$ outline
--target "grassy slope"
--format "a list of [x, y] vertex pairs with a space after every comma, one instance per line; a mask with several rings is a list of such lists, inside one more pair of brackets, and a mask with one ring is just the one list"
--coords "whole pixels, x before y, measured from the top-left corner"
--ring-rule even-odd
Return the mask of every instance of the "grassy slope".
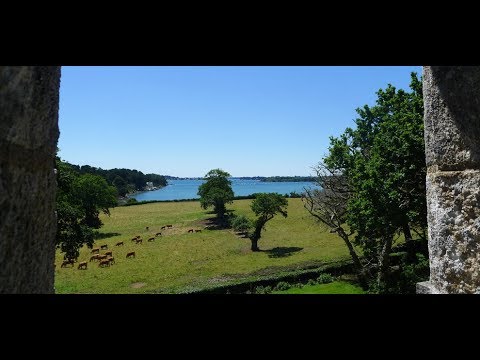
[[[288, 218], [278, 216], [268, 222], [258, 246], [263, 250], [278, 248], [276, 252], [251, 253], [249, 240], [238, 237], [229, 230], [204, 230], [200, 233], [186, 233], [189, 228], [204, 228], [200, 221], [212, 216], [200, 208], [199, 202], [155, 203], [137, 206], [113, 208], [110, 217], [102, 216], [103, 226], [100, 232], [121, 234], [96, 241], [96, 245], [108, 244], [116, 259], [116, 264], [109, 268], [99, 268], [96, 262], [89, 263], [87, 271], [81, 271], [74, 268], [60, 268], [62, 255], [57, 251], [55, 285], [57, 293], [142, 293], [149, 290], [160, 289], [164, 292], [175, 292], [187, 286], [201, 286], [205, 284], [222, 283], [235, 276], [272, 266], [284, 266], [318, 260], [326, 261], [344, 258], [348, 258], [346, 247], [335, 234], [331, 234], [312, 219], [303, 207], [300, 199], [289, 199]], [[238, 214], [243, 214], [254, 218], [249, 206], [252, 200], [239, 200], [228, 206]], [[164, 236], [157, 238], [155, 242], [147, 243], [147, 238], [160, 230], [161, 225], [173, 224], [174, 228], [163, 232]], [[90, 249], [82, 248], [79, 261], [89, 260]], [[136, 235], [142, 235], [144, 245], [135, 245], [129, 240]], [[126, 252], [136, 250], [137, 259], [125, 259]], [[122, 247], [114, 247], [115, 243], [122, 240], [126, 244]], [[133, 283], [146, 283], [141, 288], [133, 288]], [[146, 225], [150, 227], [149, 232], [145, 230]]]
[[359, 287], [354, 285], [347, 282], [340, 281], [336, 281], [328, 284], [306, 285], [301, 288], [297, 288], [293, 287], [287, 290], [283, 291], [275, 291], [271, 294], [364, 294], [365, 292]]

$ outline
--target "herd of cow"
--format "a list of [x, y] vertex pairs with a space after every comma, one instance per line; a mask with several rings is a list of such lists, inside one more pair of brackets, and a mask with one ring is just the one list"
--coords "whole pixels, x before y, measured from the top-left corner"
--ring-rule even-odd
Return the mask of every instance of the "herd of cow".
[[[107, 244], [104, 244], [99, 247], [92, 248], [91, 252], [92, 256], [90, 258], [89, 262], [95, 261], [99, 261], [99, 267], [106, 267], [115, 264], [115, 259], [111, 250], [109, 250]], [[67, 259], [62, 262], [61, 266], [62, 268], [67, 267], [68, 264], [74, 267], [76, 260], [72, 259]], [[87, 261], [83, 261], [78, 264], [78, 270], [86, 270], [88, 262]], [[140, 235], [138, 235], [130, 240], [137, 244], [142, 244], [143, 240]], [[147, 239], [148, 242], [154, 241], [156, 237], [163, 235], [161, 232], [158, 232], [153, 236]], [[135, 258], [136, 256], [135, 251], [131, 251], [126, 254], [126, 258]], [[166, 225], [159, 228], [162, 230], [173, 228], [173, 225]], [[200, 232], [202, 230], [197, 229], [189, 229], [187, 233]], [[115, 244], [115, 246], [123, 246], [125, 242], [120, 241]], [[100, 254], [100, 250], [107, 250], [104, 254]], [[145, 229], [149, 231], [148, 225]]]

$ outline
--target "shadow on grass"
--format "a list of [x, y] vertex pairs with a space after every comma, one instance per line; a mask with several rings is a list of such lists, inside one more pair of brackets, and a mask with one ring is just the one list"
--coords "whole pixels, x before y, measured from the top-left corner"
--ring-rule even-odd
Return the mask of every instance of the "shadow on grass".
[[267, 253], [268, 253], [268, 257], [271, 258], [281, 258], [290, 256], [294, 253], [303, 250], [303, 248], [299, 247], [275, 247], [275, 248], [268, 250], [260, 250]]
[[99, 239], [104, 239], [112, 237], [122, 235], [119, 233], [114, 232], [110, 233], [103, 233], [95, 232], [94, 237], [94, 239], [98, 240]]

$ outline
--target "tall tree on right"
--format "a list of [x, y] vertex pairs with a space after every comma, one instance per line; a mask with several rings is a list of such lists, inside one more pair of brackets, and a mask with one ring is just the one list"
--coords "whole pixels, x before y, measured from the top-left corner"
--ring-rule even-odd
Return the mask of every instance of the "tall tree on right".
[[[398, 90], [390, 84], [385, 90], [380, 89], [377, 93], [376, 105], [371, 107], [367, 105], [357, 110], [356, 129], [347, 128], [339, 138], [330, 137], [329, 153], [318, 167], [327, 170], [333, 176], [342, 176], [342, 192], [337, 188], [334, 194], [342, 197], [343, 205], [333, 209], [330, 218], [323, 222], [333, 228], [344, 240], [351, 240], [345, 235], [354, 236], [353, 244], [362, 249], [364, 259], [360, 269], [364, 275], [372, 277], [374, 287], [380, 292], [388, 292], [388, 279], [390, 268], [390, 256], [395, 236], [402, 232], [407, 242], [411, 240], [413, 231], [421, 240], [426, 240], [426, 204], [425, 181], [426, 171], [424, 145], [422, 81], [412, 72], [410, 85], [411, 91]], [[325, 192], [309, 192], [305, 198], [305, 207], [314, 215], [327, 208], [318, 206], [322, 201], [320, 194], [328, 199]], [[338, 224], [347, 225], [348, 232]], [[349, 247], [351, 256], [353, 248]]]

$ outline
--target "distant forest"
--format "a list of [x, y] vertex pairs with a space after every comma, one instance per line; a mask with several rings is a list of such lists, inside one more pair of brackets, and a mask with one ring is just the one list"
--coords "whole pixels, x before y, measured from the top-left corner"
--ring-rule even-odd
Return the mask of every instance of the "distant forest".
[[163, 187], [167, 185], [167, 180], [164, 176], [156, 174], [145, 174], [138, 170], [126, 169], [116, 169], [104, 170], [106, 169], [92, 167], [88, 165], [81, 166], [67, 163], [76, 171], [80, 174], [92, 174], [101, 176], [106, 179], [108, 183], [114, 186], [117, 190], [119, 196], [125, 196], [126, 194], [144, 190], [146, 186], [146, 182], [152, 182], [154, 187]]
[[261, 178], [262, 183], [263, 182], [315, 182], [316, 178], [315, 177], [307, 176], [275, 176], [271, 177], [265, 177]]

